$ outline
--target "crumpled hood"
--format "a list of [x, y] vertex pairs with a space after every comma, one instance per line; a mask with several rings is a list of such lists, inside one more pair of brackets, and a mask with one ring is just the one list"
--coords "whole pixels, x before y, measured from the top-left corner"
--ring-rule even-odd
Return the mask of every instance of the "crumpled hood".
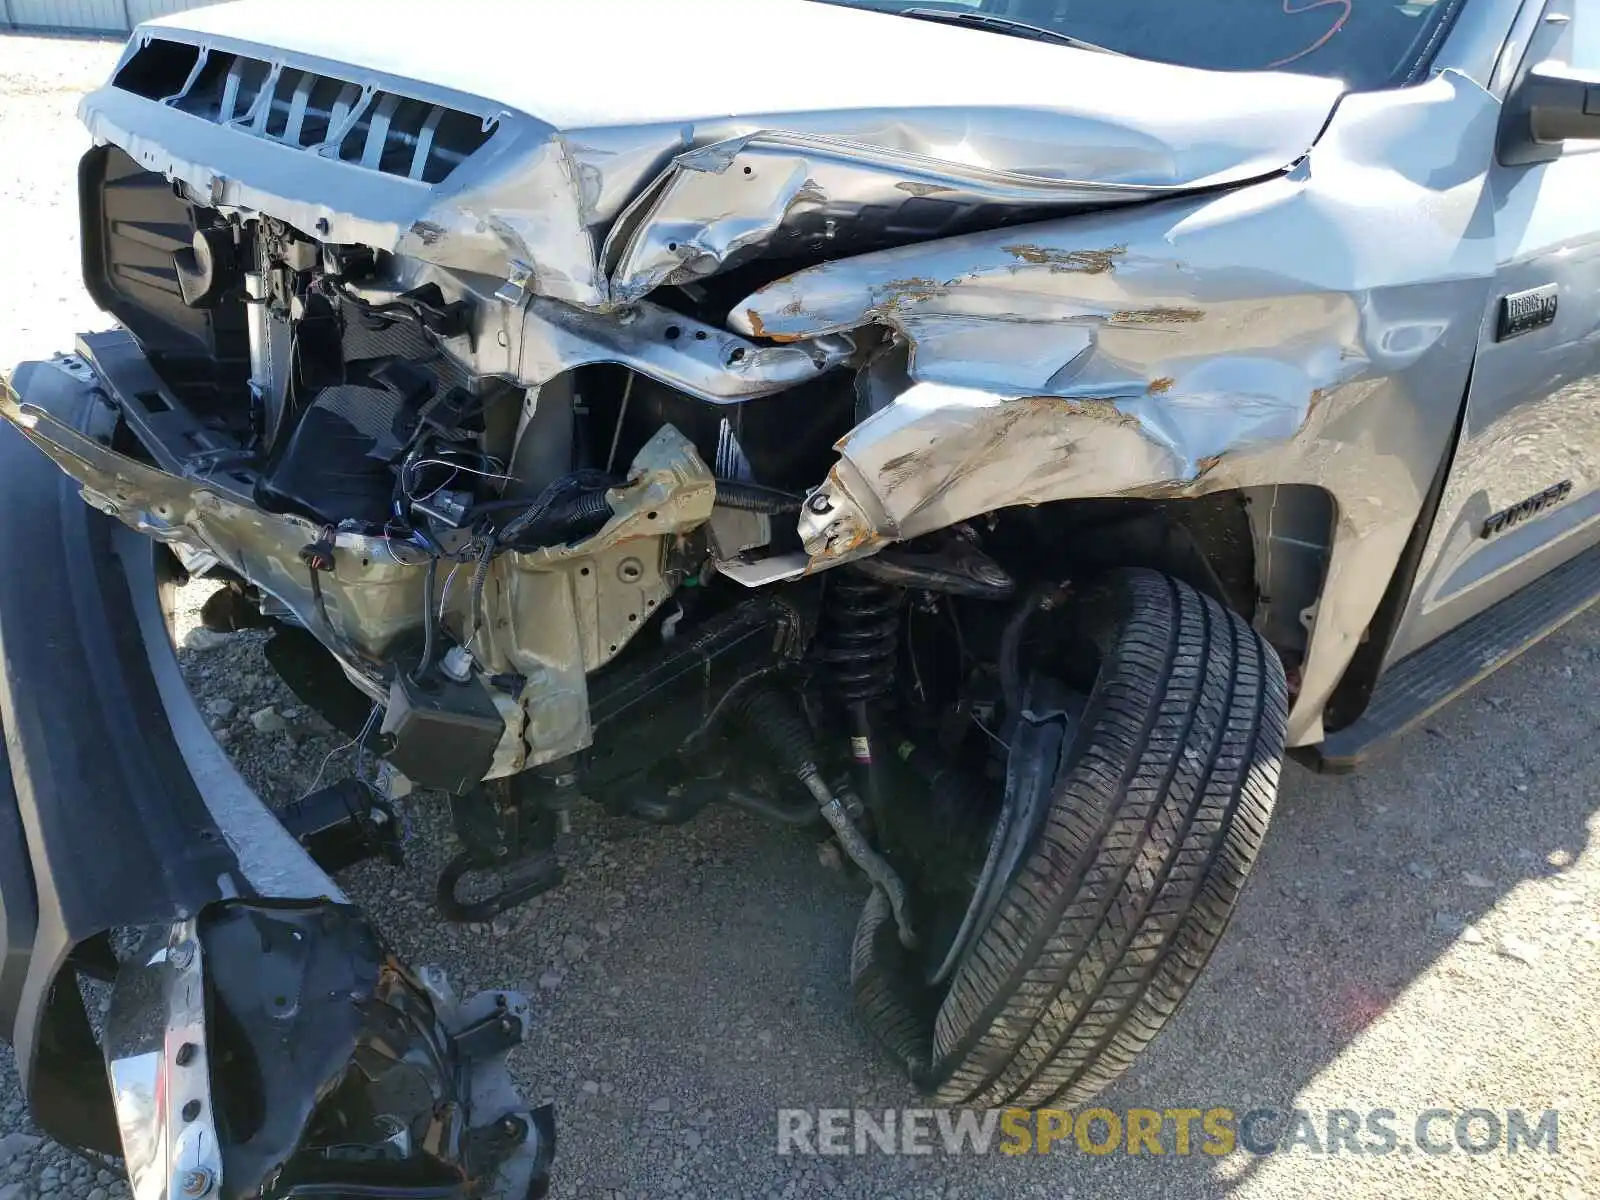
[[533, 291], [596, 309], [626, 302], [665, 282], [686, 282], [762, 254], [841, 253], [1090, 206], [1098, 207], [1259, 178], [1290, 166], [1315, 142], [1342, 90], [1338, 81], [1289, 74], [1204, 72], [802, 0], [554, 0], [514, 5], [492, 0], [244, 0], [149, 22], [134, 37], [178, 40], [272, 64], [285, 107], [299, 69], [462, 111], [493, 125], [493, 137], [445, 181], [424, 188], [340, 161], [336, 146], [287, 146], [258, 120], [205, 123], [162, 102], [106, 87], [86, 100], [82, 114], [94, 133], [218, 198], [316, 228], [463, 270], [522, 276]]

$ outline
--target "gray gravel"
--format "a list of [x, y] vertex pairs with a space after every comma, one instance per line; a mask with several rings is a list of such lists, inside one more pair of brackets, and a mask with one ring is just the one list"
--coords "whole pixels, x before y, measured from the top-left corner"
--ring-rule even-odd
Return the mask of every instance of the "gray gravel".
[[[510, 984], [534, 996], [538, 1032], [512, 1062], [527, 1095], [559, 1105], [558, 1197], [712, 1196], [1083, 1197], [1221, 1196], [1589, 1197], [1600, 1189], [1600, 731], [1600, 615], [1577, 622], [1447, 710], [1354, 778], [1324, 779], [1290, 768], [1272, 834], [1232, 929], [1190, 1002], [1149, 1054], [1104, 1099], [1111, 1107], [1521, 1108], [1562, 1110], [1560, 1155], [1167, 1158], [795, 1159], [774, 1154], [776, 1107], [914, 1105], [914, 1096], [853, 1022], [844, 976], [859, 889], [823, 866], [806, 836], [770, 830], [737, 813], [717, 812], [667, 832], [582, 813], [567, 885], [488, 927], [461, 930], [438, 921], [430, 899], [434, 873], [449, 851], [438, 798], [419, 794], [405, 802], [413, 840], [404, 870], [365, 865], [341, 880], [412, 962], [445, 962], [463, 989]], [[116, 49], [104, 44], [0, 36], [0, 363], [50, 352], [103, 321], [78, 288], [71, 178], [83, 141], [70, 115], [77, 94], [103, 76]], [[247, 777], [275, 803], [300, 795], [341, 739], [296, 703], [262, 659], [258, 635], [242, 634], [181, 652], [191, 682]], [[46, 1193], [101, 1200], [127, 1195], [120, 1181], [35, 1136], [8, 1056], [0, 1065], [0, 1200]], [[348, 756], [334, 754], [327, 777], [350, 771]], [[200, 584], [185, 593], [191, 610], [205, 598]]]

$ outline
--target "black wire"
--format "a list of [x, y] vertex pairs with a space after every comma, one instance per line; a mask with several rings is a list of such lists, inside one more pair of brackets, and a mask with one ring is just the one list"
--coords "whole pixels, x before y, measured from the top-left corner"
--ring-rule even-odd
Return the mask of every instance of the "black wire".
[[497, 547], [497, 537], [491, 532], [486, 538], [471, 580], [470, 603], [473, 614], [472, 632], [468, 639], [468, 643], [475, 639], [481, 629], [483, 612], [482, 607], [483, 590], [491, 559]]
[[509, 545], [544, 515], [565, 492], [576, 488], [610, 486], [611, 480], [602, 471], [584, 470], [552, 481], [527, 506], [522, 512], [498, 530], [491, 528], [485, 531], [483, 548], [472, 576], [470, 602], [473, 614], [472, 634], [469, 643], [482, 629], [482, 596], [491, 558], [501, 544]]
[[331, 634], [336, 633], [329, 617], [320, 580], [320, 571], [314, 566], [309, 567], [310, 587], [320, 621], [325, 629]]
[[580, 471], [553, 481], [543, 489], [529, 505], [527, 509], [509, 522], [500, 530], [499, 540], [509, 543], [525, 530], [543, 517], [563, 494], [571, 490], [605, 488], [611, 486], [612, 480], [602, 472], [590, 469]]
[[402, 319], [412, 322], [433, 348], [435, 354], [421, 361], [434, 361], [447, 353], [438, 335], [428, 325], [414, 305], [400, 300], [376, 304], [361, 298], [346, 288], [334, 286], [331, 291], [334, 295], [350, 302], [364, 318], [378, 323], [367, 327], [375, 332], [389, 328]]

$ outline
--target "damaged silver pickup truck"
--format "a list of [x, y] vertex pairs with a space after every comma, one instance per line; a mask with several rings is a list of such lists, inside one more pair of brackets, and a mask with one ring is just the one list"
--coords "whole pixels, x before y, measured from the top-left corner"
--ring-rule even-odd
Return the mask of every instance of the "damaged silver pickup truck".
[[[457, 1001], [441, 973], [399, 962], [326, 872], [399, 847], [396, 785], [450, 809], [459, 846], [438, 884], [443, 916], [482, 921], [554, 885], [574, 804], [669, 824], [718, 803], [828, 835], [867, 893], [851, 964], [862, 1019], [908, 1074], [943, 1105], [1078, 1103], [1116, 1076], [1174, 1012], [1220, 938], [1266, 831], [1284, 755], [1343, 769], [1596, 599], [1600, 579], [1600, 60], [1600, 0], [1327, 0], [1323, 3], [703, 0], [308, 4], [260, 1], [204, 9], [139, 27], [109, 82], [81, 106], [95, 145], [81, 163], [83, 278], [121, 328], [14, 372], [0, 397], [0, 722], [0, 1010], [40, 1125], [61, 1140], [125, 1158], [137, 1198], [538, 1195], [549, 1179], [553, 1117], [520, 1101], [503, 1066], [530, 1013], [510, 991]], [[271, 628], [268, 657], [302, 697], [384, 761], [384, 769], [270, 812], [233, 771], [184, 689], [168, 631], [172, 585], [195, 576], [223, 583], [204, 613], [212, 629]], [[105, 1020], [90, 1019], [79, 979], [111, 982]]]

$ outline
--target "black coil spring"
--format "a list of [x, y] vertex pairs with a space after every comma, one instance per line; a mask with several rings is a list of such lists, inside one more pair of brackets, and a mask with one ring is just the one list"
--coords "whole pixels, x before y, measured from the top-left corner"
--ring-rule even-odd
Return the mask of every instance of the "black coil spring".
[[901, 621], [900, 590], [870, 579], [846, 567], [828, 575], [822, 620], [818, 638], [818, 657], [830, 667], [836, 694], [845, 701], [864, 701], [885, 697], [893, 691]]

